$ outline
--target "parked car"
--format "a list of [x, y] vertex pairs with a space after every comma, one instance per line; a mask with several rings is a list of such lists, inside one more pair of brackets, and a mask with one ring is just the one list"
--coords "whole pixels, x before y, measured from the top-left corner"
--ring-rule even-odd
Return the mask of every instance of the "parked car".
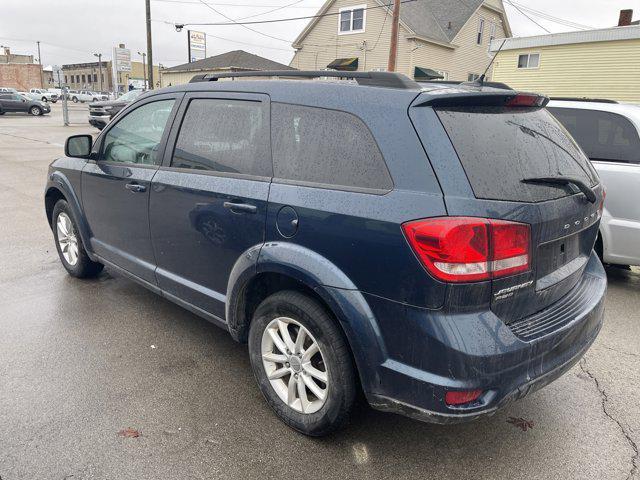
[[89, 105], [89, 123], [98, 129], [102, 130], [106, 125], [117, 113], [143, 93], [143, 90], [132, 90], [121, 96], [116, 100], [95, 102]]
[[98, 95], [93, 92], [85, 90], [70, 90], [68, 93], [68, 99], [76, 103], [80, 102], [81, 103], [89, 102], [98, 101]]
[[640, 106], [599, 100], [554, 100], [549, 103], [548, 108], [552, 113], [567, 129], [580, 145], [593, 164], [606, 188], [607, 196], [596, 249], [605, 263], [623, 265], [640, 265]]
[[0, 87], [0, 93], [18, 93], [18, 92], [15, 88], [7, 87]]
[[40, 98], [28, 92], [22, 91], [18, 91], [17, 93], [22, 96], [28, 99], [29, 100], [36, 100], [40, 101]]
[[92, 92], [93, 96], [94, 94], [95, 101], [106, 101], [110, 99], [109, 95], [105, 93], [101, 92]]
[[0, 114], [4, 114], [6, 112], [24, 112], [36, 116], [42, 115], [50, 112], [50, 106], [47, 104], [39, 100], [34, 100], [16, 93], [0, 93], [0, 106], [3, 108]]
[[[65, 157], [50, 164], [44, 203], [62, 265], [74, 277], [96, 276], [105, 265], [229, 331], [235, 341], [246, 342], [259, 389], [278, 416], [290, 426], [307, 435], [323, 435], [345, 423], [360, 387], [372, 407], [439, 423], [464, 422], [487, 414], [553, 381], [575, 364], [594, 341], [602, 325], [606, 276], [594, 249], [604, 194], [596, 173], [580, 149], [544, 106], [547, 97], [473, 85], [418, 84], [401, 75], [383, 72], [321, 72], [310, 75], [350, 77], [360, 83], [286, 80], [207, 81], [230, 75], [201, 76], [191, 83], [148, 92], [121, 111], [95, 139], [83, 134], [67, 139]], [[259, 72], [260, 76], [276, 76], [284, 72]], [[239, 78], [259, 73], [234, 73]]]
[[37, 98], [44, 102], [49, 102], [56, 103], [58, 99], [58, 95], [54, 93], [49, 92], [48, 90], [42, 89], [37, 89], [33, 88], [28, 92], [31, 94], [36, 98]]

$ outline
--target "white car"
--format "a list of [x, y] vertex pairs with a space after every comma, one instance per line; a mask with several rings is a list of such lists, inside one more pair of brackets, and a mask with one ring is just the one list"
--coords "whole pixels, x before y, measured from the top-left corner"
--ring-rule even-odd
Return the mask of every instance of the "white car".
[[40, 100], [44, 102], [50, 102], [55, 103], [58, 99], [58, 95], [50, 92], [45, 89], [41, 89], [33, 88], [29, 90], [30, 95], [31, 93], [32, 98]]
[[549, 110], [569, 131], [591, 160], [606, 189], [606, 199], [600, 229], [600, 234], [596, 247], [605, 263], [621, 265], [640, 265], [640, 105], [625, 104], [604, 100], [551, 100], [547, 106]]
[[82, 102], [80, 103], [96, 101], [100, 100], [100, 96], [93, 92], [85, 90], [79, 90], [81, 91], [73, 90], [68, 91], [68, 98], [75, 103]]

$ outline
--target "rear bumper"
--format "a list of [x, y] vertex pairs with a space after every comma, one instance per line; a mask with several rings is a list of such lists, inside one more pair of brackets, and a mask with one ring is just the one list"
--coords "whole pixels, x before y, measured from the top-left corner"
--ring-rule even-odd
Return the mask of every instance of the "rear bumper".
[[[360, 372], [369, 378], [363, 384], [368, 385], [367, 397], [370, 404], [377, 409], [398, 413], [432, 423], [459, 423], [490, 415], [507, 404], [547, 385], [562, 375], [579, 361], [598, 335], [603, 322], [606, 275], [597, 257], [592, 254], [582, 279], [567, 296], [532, 317], [532, 324], [536, 327], [544, 311], [557, 327], [545, 330], [537, 337], [523, 337], [516, 325], [508, 326], [490, 311], [470, 313], [450, 314], [411, 307], [368, 295], [367, 300], [378, 323], [385, 350], [385, 359], [374, 371]], [[444, 401], [446, 391], [480, 389], [483, 393], [477, 401], [463, 406], [448, 406]], [[559, 321], [564, 311], [569, 313]]]

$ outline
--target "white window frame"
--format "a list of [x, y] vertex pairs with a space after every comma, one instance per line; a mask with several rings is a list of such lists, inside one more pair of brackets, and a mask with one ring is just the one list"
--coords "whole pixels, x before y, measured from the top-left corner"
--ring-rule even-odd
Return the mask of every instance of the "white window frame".
[[478, 23], [478, 27], [476, 37], [476, 43], [477, 45], [481, 45], [483, 44], [484, 36], [484, 29], [485, 21], [483, 17], [480, 17]]
[[[338, 35], [347, 35], [351, 34], [364, 33], [366, 28], [366, 18], [367, 6], [368, 5], [364, 4], [340, 8], [338, 11], [338, 22], [337, 26], [338, 30]], [[363, 21], [362, 28], [357, 30], [353, 30], [353, 10], [358, 10], [363, 9]], [[342, 12], [350, 10], [350, 29], [347, 31], [341, 31], [341, 26]]]
[[476, 81], [481, 75], [477, 73], [475, 73], [469, 72], [468, 74], [467, 81], [470, 82]]
[[[524, 54], [519, 54], [517, 58], [517, 62], [516, 66], [518, 70], [533, 69], [538, 69], [540, 66], [541, 55], [540, 52], [532, 52]], [[533, 55], [537, 55], [538, 57], [538, 62], [537, 66], [533, 67], [529, 67], [530, 61], [530, 56]], [[524, 67], [520, 67], [520, 57], [521, 57], [526, 55], [527, 59], [526, 66]]]

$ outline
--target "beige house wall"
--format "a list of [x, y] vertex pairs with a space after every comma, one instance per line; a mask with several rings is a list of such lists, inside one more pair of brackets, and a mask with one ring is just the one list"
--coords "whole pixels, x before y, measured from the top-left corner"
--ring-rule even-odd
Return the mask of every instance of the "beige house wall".
[[[321, 18], [302, 41], [302, 48], [297, 51], [289, 65], [302, 70], [314, 70], [326, 68], [328, 64], [337, 58], [359, 57], [358, 71], [386, 69], [390, 44], [391, 28], [391, 16], [388, 8], [371, 8], [381, 5], [374, 0], [336, 0], [325, 13], [338, 13], [341, 8], [365, 5], [371, 9], [366, 11], [365, 29], [363, 33], [346, 34], [338, 35], [338, 15], [332, 15]], [[504, 38], [506, 34], [500, 15], [497, 11], [483, 5], [472, 16], [449, 46], [414, 38], [409, 30], [401, 23], [398, 47], [397, 71], [412, 77], [416, 66], [448, 72], [450, 80], [466, 80], [469, 73], [482, 73], [490, 61], [489, 49], [490, 23], [496, 24], [496, 38]], [[475, 44], [479, 18], [484, 18], [485, 22], [482, 45]], [[490, 0], [500, 9], [502, 8], [501, 0]]]

